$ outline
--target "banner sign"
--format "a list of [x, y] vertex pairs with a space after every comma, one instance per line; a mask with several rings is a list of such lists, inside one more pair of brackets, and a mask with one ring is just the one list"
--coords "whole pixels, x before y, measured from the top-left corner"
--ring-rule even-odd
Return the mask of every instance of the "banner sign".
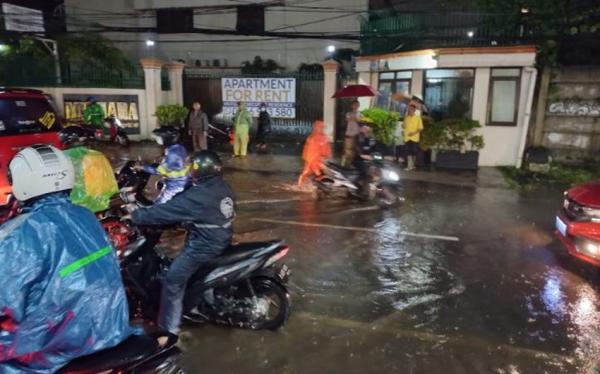
[[284, 118], [293, 119], [296, 115], [295, 111], [296, 97], [296, 78], [221, 78], [222, 92], [223, 114], [232, 117], [237, 108], [237, 102], [241, 101], [245, 103], [247, 108], [254, 117], [258, 117], [260, 103], [266, 103], [268, 112], [272, 118]]
[[[140, 134], [139, 108], [137, 95], [92, 95], [102, 107], [106, 117], [113, 115], [120, 119], [125, 129], [128, 134]], [[68, 94], [63, 96], [64, 106], [64, 116], [66, 125], [72, 124], [83, 123], [83, 113], [86, 107], [86, 99], [91, 95], [70, 95]]]

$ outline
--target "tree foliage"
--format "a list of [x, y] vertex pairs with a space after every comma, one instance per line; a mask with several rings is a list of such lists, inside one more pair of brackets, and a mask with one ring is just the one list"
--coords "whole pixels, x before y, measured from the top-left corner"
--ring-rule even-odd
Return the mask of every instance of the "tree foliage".
[[241, 71], [244, 74], [264, 74], [273, 73], [285, 69], [275, 61], [271, 59], [264, 60], [259, 56], [255, 56], [253, 62], [247, 61], [243, 61]]
[[474, 8], [494, 15], [490, 19], [496, 29], [512, 27], [522, 27], [522, 32], [536, 41], [539, 46], [538, 62], [542, 65], [553, 64], [556, 60], [557, 50], [561, 43], [567, 42], [574, 37], [588, 37], [592, 39], [600, 37], [600, 3], [596, 0], [465, 0], [470, 4], [469, 8]]

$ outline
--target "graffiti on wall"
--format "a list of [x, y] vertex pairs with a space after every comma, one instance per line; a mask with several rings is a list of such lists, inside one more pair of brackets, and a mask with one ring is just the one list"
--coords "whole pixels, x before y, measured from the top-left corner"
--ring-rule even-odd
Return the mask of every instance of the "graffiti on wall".
[[600, 100], [564, 100], [562, 101], [557, 101], [550, 103], [548, 109], [548, 113], [557, 115], [578, 116], [600, 116]]

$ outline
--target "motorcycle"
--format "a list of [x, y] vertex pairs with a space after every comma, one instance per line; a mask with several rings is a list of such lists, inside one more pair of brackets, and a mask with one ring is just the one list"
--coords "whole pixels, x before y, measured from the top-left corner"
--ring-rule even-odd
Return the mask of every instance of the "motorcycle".
[[[134, 230], [128, 225], [121, 221], [121, 217], [129, 213], [127, 209], [128, 204], [135, 204], [138, 206], [150, 206], [154, 202], [146, 196], [146, 188], [150, 179], [151, 175], [142, 170], [138, 170], [134, 167], [137, 162], [129, 160], [118, 171], [116, 175], [117, 183], [121, 193], [112, 199], [109, 210], [99, 213], [98, 218], [119, 256], [123, 253], [127, 246], [138, 238], [138, 232]], [[159, 180], [156, 187], [158, 190], [162, 189], [162, 184]]]
[[[278, 329], [286, 323], [290, 313], [290, 300], [286, 285], [290, 272], [286, 265], [276, 266], [276, 263], [288, 253], [289, 248], [280, 241], [235, 244], [228, 247], [223, 254], [204, 266], [201, 266], [189, 280], [184, 298], [184, 320], [194, 323], [213, 323], [256, 330], [263, 329]], [[121, 257], [121, 269], [132, 316], [144, 319], [154, 320], [158, 312], [162, 282], [172, 260], [156, 251], [157, 235], [147, 238], [140, 233], [139, 240], [131, 244]], [[205, 291], [212, 289], [213, 297], [211, 303], [205, 299]]]
[[176, 346], [174, 341], [170, 342], [167, 346], [159, 347], [156, 339], [147, 335], [132, 335], [117, 346], [75, 359], [58, 371], [59, 374], [91, 373], [146, 373], [169, 374], [182, 374], [183, 372], [178, 361], [183, 352]]
[[385, 206], [389, 206], [403, 200], [398, 194], [398, 190], [400, 179], [400, 175], [396, 168], [385, 162], [381, 154], [375, 153], [369, 169], [369, 180], [368, 185], [363, 188], [359, 185], [359, 174], [358, 170], [343, 167], [330, 161], [326, 162], [326, 167], [322, 176], [313, 179], [313, 182], [317, 188], [317, 199], [324, 199], [330, 197], [355, 198], [370, 201], [377, 199], [379, 203]]
[[59, 133], [60, 138], [63, 145], [68, 146], [79, 144], [86, 144], [93, 140], [114, 142], [126, 147], [130, 144], [130, 140], [121, 121], [116, 116], [112, 115], [104, 119], [104, 126], [110, 130], [108, 136], [104, 134], [104, 131], [88, 124], [72, 124], [63, 128]]

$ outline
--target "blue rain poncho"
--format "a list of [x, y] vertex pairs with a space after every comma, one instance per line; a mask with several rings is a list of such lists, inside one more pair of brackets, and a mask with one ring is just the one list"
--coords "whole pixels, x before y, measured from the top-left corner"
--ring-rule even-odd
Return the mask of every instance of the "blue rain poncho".
[[159, 175], [164, 178], [165, 186], [154, 202], [156, 204], [161, 204], [166, 202], [179, 193], [185, 190], [192, 181], [189, 174], [190, 166], [186, 164], [187, 156], [187, 152], [182, 145], [176, 144], [168, 147], [165, 152], [165, 156], [161, 164], [157, 167], [149, 165], [144, 166], [144, 171], [153, 175]]
[[66, 194], [59, 193], [45, 196], [38, 200], [21, 215], [0, 227], [0, 330], [0, 373], [52, 373], [75, 358], [117, 345], [132, 333], [128, 320], [128, 307], [116, 256], [100, 224], [89, 210], [69, 202]]

